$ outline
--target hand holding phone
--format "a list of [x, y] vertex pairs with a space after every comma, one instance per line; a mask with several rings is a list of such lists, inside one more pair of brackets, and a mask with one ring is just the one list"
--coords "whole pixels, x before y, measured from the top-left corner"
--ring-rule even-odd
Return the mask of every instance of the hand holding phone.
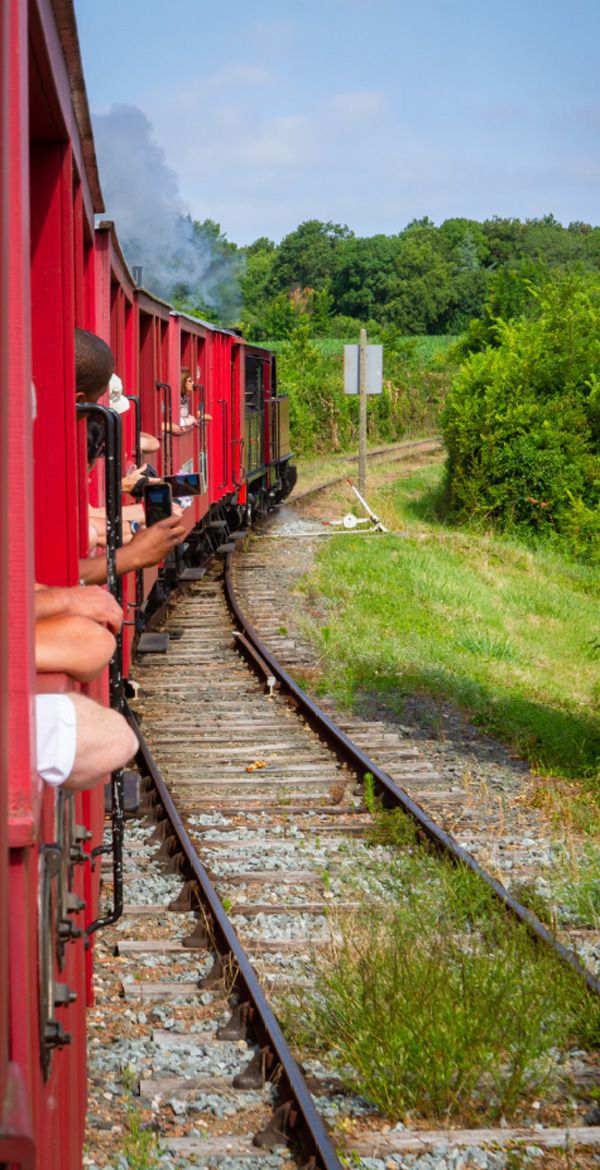
[[165, 482], [171, 485], [173, 496], [178, 497], [196, 496], [201, 494], [201, 488], [200, 473], [180, 473], [176, 475], [164, 477]]
[[170, 484], [163, 482], [155, 484], [147, 483], [144, 487], [144, 503], [147, 528], [152, 525], [171, 516], [172, 512], [172, 493]]

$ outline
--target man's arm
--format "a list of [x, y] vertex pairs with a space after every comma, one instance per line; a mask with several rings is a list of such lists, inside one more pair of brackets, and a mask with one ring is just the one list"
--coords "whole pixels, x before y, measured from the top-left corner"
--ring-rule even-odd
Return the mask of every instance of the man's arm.
[[[173, 515], [135, 534], [130, 542], [116, 551], [116, 572], [120, 576], [128, 572], [152, 566], [164, 560], [171, 550], [179, 544], [185, 535], [185, 529], [178, 515]], [[106, 580], [106, 557], [100, 557], [79, 560], [80, 579], [87, 584], [103, 584]]]
[[39, 620], [59, 616], [70, 616], [83, 617], [99, 623], [106, 623], [113, 632], [118, 633], [121, 628], [123, 617], [122, 610], [110, 593], [103, 589], [78, 586], [70, 587], [48, 587], [36, 583], [35, 590], [35, 619]]
[[41, 673], [52, 672], [64, 673], [81, 682], [88, 682], [101, 672], [114, 654], [116, 644], [114, 636], [103, 626], [86, 618], [63, 614], [35, 621], [35, 652], [36, 670]]

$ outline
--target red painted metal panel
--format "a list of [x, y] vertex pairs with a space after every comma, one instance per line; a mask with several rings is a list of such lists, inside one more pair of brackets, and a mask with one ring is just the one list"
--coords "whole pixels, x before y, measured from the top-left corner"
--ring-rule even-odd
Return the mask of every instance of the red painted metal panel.
[[[33, 376], [37, 391], [38, 413], [35, 431], [36, 483], [35, 498], [36, 563], [39, 578], [47, 584], [75, 584], [78, 579], [78, 542], [76, 425], [74, 371], [74, 297], [73, 264], [72, 178], [70, 147], [59, 144], [34, 144], [31, 153], [32, 201], [31, 225], [32, 237], [32, 311], [33, 327], [32, 346]], [[52, 491], [48, 490], [50, 480], [40, 473], [43, 468], [51, 478]]]
[[[96, 237], [107, 236], [107, 245], [103, 252], [104, 262], [109, 265], [110, 296], [110, 333], [109, 342], [115, 361], [115, 371], [121, 379], [125, 394], [137, 392], [137, 308], [135, 304], [133, 284], [116, 244], [113, 226], [97, 229]], [[122, 459], [122, 475], [135, 464], [135, 408], [130, 407], [129, 411], [121, 415]], [[136, 594], [136, 580], [134, 572], [122, 577], [123, 607], [126, 621], [134, 621]], [[123, 672], [125, 677], [129, 673], [134, 627], [126, 624], [123, 628]]]
[[[40, 1081], [37, 1043], [38, 1037], [37, 1010], [36, 950], [37, 892], [37, 852], [31, 849], [11, 850], [8, 889], [9, 903], [20, 908], [20, 915], [11, 914], [9, 922], [9, 950], [11, 965], [10, 1033], [11, 1037], [11, 1058], [22, 1069], [37, 1146], [36, 1166], [39, 1164], [40, 1138], [40, 1122], [43, 1115], [43, 1101]], [[18, 991], [13, 984], [18, 978]], [[26, 1004], [29, 1010], [23, 1010]]]
[[[10, 737], [11, 831], [18, 848], [11, 849], [7, 904], [19, 910], [10, 916], [8, 946], [0, 948], [10, 959], [10, 1057], [20, 1071], [36, 1140], [35, 1170], [76, 1170], [80, 1166], [85, 1100], [85, 964], [82, 939], [69, 946], [63, 977], [78, 994], [77, 1002], [64, 1010], [64, 1024], [74, 1035], [71, 1047], [55, 1055], [50, 1080], [43, 1084], [39, 1059], [38, 984], [38, 840], [54, 840], [54, 792], [45, 790], [32, 769], [31, 720], [33, 685], [33, 537], [39, 579], [59, 584], [77, 580], [78, 526], [73, 337], [75, 319], [88, 326], [89, 252], [89, 216], [85, 210], [86, 192], [73, 187], [72, 145], [64, 140], [64, 131], [36, 142], [29, 152], [27, 5], [11, 0], [0, 9], [9, 26], [11, 51], [1, 64], [9, 104], [3, 148], [2, 200], [11, 217], [3, 231], [2, 328], [10, 338], [10, 346], [3, 346], [3, 396], [2, 473], [34, 481], [35, 514], [30, 493], [12, 494], [10, 513], [2, 533], [2, 546], [10, 555], [10, 617], [8, 643]], [[48, 61], [39, 47], [39, 21], [32, 24], [35, 85]], [[25, 1149], [0, 1147], [0, 1161], [18, 1159]], [[38, 418], [34, 428], [32, 420], [32, 367], [37, 389]], [[52, 95], [53, 75], [45, 71], [44, 92]], [[84, 889], [84, 871], [77, 874], [76, 889]], [[6, 1082], [5, 1043], [0, 1052]], [[0, 1014], [6, 989], [4, 981], [0, 995]], [[35, 465], [32, 453], [32, 429], [35, 433]], [[33, 195], [29, 203], [30, 167]], [[18, 1117], [13, 1093], [13, 1116]], [[5, 864], [4, 841], [0, 861]]]
[[218, 503], [222, 495], [223, 473], [222, 424], [222, 393], [223, 369], [222, 336], [216, 332], [212, 337], [211, 356], [211, 379], [210, 408], [211, 422], [209, 428], [209, 463], [211, 472], [209, 493], [211, 504]]
[[0, 1103], [0, 1155], [3, 1165], [11, 1163], [25, 1170], [33, 1170], [35, 1157], [35, 1144], [28, 1096], [22, 1070], [18, 1064], [11, 1062], [8, 1066], [4, 1089]]
[[[137, 370], [137, 391], [140, 400], [142, 430], [158, 439], [161, 447], [154, 453], [142, 457], [161, 475], [166, 472], [165, 455], [162, 426], [161, 396], [156, 388], [157, 382], [167, 382], [169, 375], [169, 307], [142, 290], [136, 290], [137, 320], [134, 336], [134, 359]], [[144, 598], [148, 596], [158, 577], [158, 566], [143, 570]]]
[[[8, 688], [8, 646], [9, 626], [8, 589], [0, 590], [0, 1161], [6, 1161], [14, 1155], [8, 1143], [17, 1128], [11, 1121], [13, 1095], [9, 1083], [8, 993], [8, 901], [5, 895], [8, 877], [8, 717], [9, 711]], [[9, 177], [10, 159], [8, 134], [9, 95], [7, 90], [10, 73], [8, 62], [9, 38], [8, 5], [0, 7], [0, 382], [5, 387], [8, 383], [9, 323], [8, 304], [10, 293], [7, 244], [9, 227]], [[9, 515], [7, 462], [8, 454], [8, 403], [4, 393], [0, 398], [0, 581], [7, 582], [9, 565], [7, 527]]]
[[264, 461], [266, 465], [270, 465], [272, 458], [272, 443], [271, 414], [272, 410], [271, 399], [271, 363], [266, 359], [263, 364], [264, 390], [264, 419], [263, 423], [264, 431]]
[[[9, 441], [4, 466], [10, 482], [21, 482], [24, 469], [31, 468], [32, 397], [31, 393], [30, 328], [27, 53], [27, 14], [17, 0], [5, 4], [9, 39], [7, 67], [7, 119], [8, 173], [6, 177], [8, 208], [7, 234], [3, 251], [8, 289], [6, 320], [10, 341], [7, 357], [8, 368], [5, 389]], [[11, 493], [11, 507], [6, 521], [11, 584], [8, 653], [9, 683], [9, 815], [23, 841], [33, 840], [41, 787], [31, 770], [31, 696], [32, 690], [33, 519], [30, 492]]]
[[168, 382], [169, 376], [169, 309], [140, 290], [136, 295], [138, 307], [138, 383], [142, 414], [142, 429], [160, 440], [162, 446], [148, 460], [161, 475], [164, 470], [164, 445], [162, 441], [162, 426], [161, 397], [156, 388], [157, 382]]

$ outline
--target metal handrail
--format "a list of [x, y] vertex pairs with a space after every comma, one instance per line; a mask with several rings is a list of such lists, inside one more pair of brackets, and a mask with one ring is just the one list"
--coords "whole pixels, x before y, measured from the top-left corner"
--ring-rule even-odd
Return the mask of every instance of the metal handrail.
[[[144, 584], [143, 569], [135, 569], [135, 601], [134, 605], [128, 608], [135, 608], [135, 626], [138, 633], [140, 632], [141, 622], [140, 610], [144, 602]], [[141, 452], [141, 404], [139, 395], [127, 395], [126, 397], [135, 407], [135, 420], [136, 426], [135, 449], [135, 459], [137, 469], [141, 466], [142, 453]]]
[[125, 395], [126, 399], [130, 402], [134, 404], [135, 408], [136, 435], [135, 442], [135, 457], [136, 467], [140, 467], [141, 463], [141, 410], [140, 397], [137, 395]]
[[[78, 417], [94, 417], [103, 424], [104, 431], [105, 453], [105, 483], [107, 587], [120, 606], [122, 604], [122, 583], [117, 573], [116, 554], [122, 542], [121, 487], [121, 423], [119, 414], [112, 409], [95, 404], [77, 404]], [[107, 915], [95, 920], [87, 926], [85, 934], [89, 937], [99, 929], [112, 924], [121, 917], [123, 906], [123, 847], [124, 825], [124, 770], [120, 769], [111, 773], [111, 817], [112, 841], [110, 846], [102, 845], [91, 851], [93, 860], [101, 854], [112, 852], [113, 861], [113, 908]], [[123, 711], [122, 634], [116, 635], [116, 650], [109, 664], [109, 691], [111, 708], [119, 712]]]
[[173, 474], [173, 438], [172, 427], [173, 423], [172, 414], [172, 397], [171, 386], [169, 383], [156, 381], [156, 389], [161, 395], [162, 400], [164, 425], [163, 438], [165, 453], [168, 457], [165, 461], [167, 464], [167, 468], [164, 474]]
[[198, 393], [199, 411], [196, 415], [198, 426], [199, 435], [198, 442], [199, 450], [198, 471], [202, 474], [205, 491], [208, 487], [207, 433], [206, 404], [206, 395], [204, 383], [193, 382], [193, 390]]

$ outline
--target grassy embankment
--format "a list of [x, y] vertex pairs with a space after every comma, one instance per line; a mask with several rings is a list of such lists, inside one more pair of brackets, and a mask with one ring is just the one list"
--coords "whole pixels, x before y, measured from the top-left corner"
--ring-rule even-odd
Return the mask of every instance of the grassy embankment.
[[[406, 535], [333, 539], [321, 550], [315, 572], [304, 588], [329, 611], [325, 625], [314, 631], [322, 651], [320, 685], [350, 706], [368, 694], [402, 715], [403, 696], [417, 692], [452, 704], [521, 754], [542, 774], [537, 796], [563, 826], [598, 832], [597, 773], [599, 740], [597, 664], [600, 605], [596, 575], [582, 566], [484, 533], [446, 527], [436, 519], [433, 505], [442, 470], [439, 464], [367, 492], [370, 501], [389, 527]], [[414, 830], [402, 813], [377, 813], [372, 846], [388, 846], [370, 865], [372, 892], [356, 889], [363, 909], [337, 921], [331, 948], [317, 959], [315, 992], [287, 1003], [287, 1028], [301, 1056], [326, 1054], [347, 1087], [363, 1094], [386, 1116], [408, 1122], [415, 1117], [475, 1124], [507, 1118], [556, 1124], [555, 1104], [566, 1091], [557, 1084], [561, 1052], [598, 1043], [598, 1004], [556, 960], [510, 920], [478, 879], [414, 845]], [[566, 849], [551, 878], [563, 919], [584, 927], [598, 926], [600, 850], [589, 837], [576, 854]], [[552, 923], [555, 909], [541, 894], [532, 908]], [[365, 778], [367, 804], [374, 799]]]
[[[451, 701], [478, 725], [515, 749], [539, 773], [538, 800], [552, 801], [559, 816], [570, 811], [583, 829], [599, 828], [598, 813], [590, 812], [593, 800], [598, 811], [598, 772], [600, 749], [598, 662], [600, 658], [600, 601], [597, 572], [543, 550], [463, 528], [449, 528], [435, 518], [434, 502], [442, 471], [440, 466], [424, 468], [412, 476], [369, 493], [370, 502], [389, 528], [407, 534], [373, 539], [334, 539], [322, 549], [312, 580], [304, 586], [324, 599], [328, 614], [325, 624], [314, 632], [323, 652], [321, 684], [349, 706], [363, 693], [375, 694], [401, 716], [404, 695], [416, 692]], [[573, 801], [572, 780], [584, 784], [586, 801]]]

